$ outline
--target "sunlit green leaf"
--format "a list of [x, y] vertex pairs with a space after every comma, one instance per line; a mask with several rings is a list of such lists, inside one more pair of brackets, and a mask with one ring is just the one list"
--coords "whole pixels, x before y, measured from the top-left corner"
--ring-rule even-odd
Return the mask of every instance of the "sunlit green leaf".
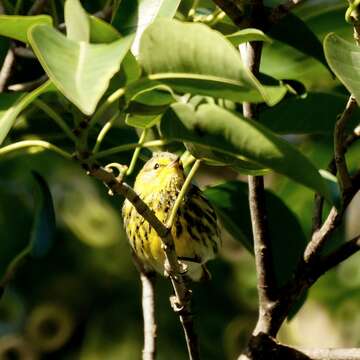
[[90, 43], [109, 43], [113, 42], [117, 40], [121, 37], [121, 34], [112, 26], [110, 24], [99, 18], [91, 15], [89, 15], [90, 29]]
[[90, 38], [90, 29], [89, 20], [88, 16], [86, 12], [83, 8], [79, 0], [66, 0], [64, 7], [64, 14], [66, 29], [67, 38], [74, 41], [80, 41], [89, 42]]
[[50, 78], [58, 89], [85, 114], [89, 115], [93, 113], [100, 99], [105, 92], [113, 75], [119, 70], [121, 62], [131, 46], [133, 36], [127, 36], [109, 44], [88, 44], [84, 42], [75, 42], [66, 38], [56, 30], [44, 25], [32, 27], [29, 35], [31, 44], [40, 62]]
[[329, 65], [339, 79], [353, 96], [354, 96], [359, 104], [360, 102], [360, 89], [359, 85], [360, 79], [359, 67], [360, 59], [360, 48], [355, 44], [344, 40], [335, 34], [333, 33], [327, 36], [324, 40], [324, 47], [325, 55]]
[[122, 0], [117, 10], [112, 24], [124, 35], [135, 33], [135, 39], [132, 48], [133, 52], [136, 56], [139, 52], [139, 45], [142, 34], [148, 25], [157, 18], [172, 18], [175, 14], [181, 0]]
[[227, 35], [226, 34], [226, 39], [230, 41], [233, 45], [237, 46], [241, 44], [242, 43], [253, 41], [260, 41], [267, 42], [271, 43], [272, 42], [271, 38], [264, 34], [261, 30], [253, 28], [246, 28], [248, 29], [243, 29], [231, 34]]
[[146, 29], [141, 40], [139, 60], [151, 80], [164, 83], [172, 87], [177, 91], [229, 99], [238, 102], [246, 101], [259, 102], [266, 101], [270, 106], [276, 103], [286, 94], [286, 88], [279, 86], [264, 87], [259, 82], [243, 65], [239, 52], [219, 33], [202, 24], [184, 23], [173, 20], [158, 20]]
[[190, 105], [179, 103], [172, 105], [163, 118], [161, 125], [162, 134], [167, 138], [187, 142], [191, 142], [217, 151], [221, 151], [233, 156], [237, 156], [242, 159], [249, 160], [261, 166], [267, 167], [296, 181], [322, 194], [331, 202], [330, 193], [319, 173], [312, 163], [293, 146], [256, 122], [248, 120], [215, 105], [200, 105], [196, 112]]
[[4, 15], [0, 15], [0, 34], [7, 37], [27, 43], [28, 39], [27, 32], [32, 26], [41, 24], [51, 26], [52, 24], [52, 18], [47, 15], [26, 16]]

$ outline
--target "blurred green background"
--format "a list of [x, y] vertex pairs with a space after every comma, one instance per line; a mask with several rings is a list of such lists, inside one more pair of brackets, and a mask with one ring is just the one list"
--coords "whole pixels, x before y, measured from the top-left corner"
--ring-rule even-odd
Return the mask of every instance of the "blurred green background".
[[[29, 240], [34, 208], [32, 170], [38, 171], [48, 182], [55, 202], [57, 221], [56, 244], [44, 259], [24, 263], [0, 302], [0, 354], [9, 354], [4, 359], [16, 359], [16, 350], [21, 354], [20, 359], [95, 359], [140, 359], [142, 347], [141, 291], [139, 278], [130, 256], [129, 247], [122, 227], [121, 214], [122, 199], [109, 197], [104, 186], [86, 176], [78, 166], [46, 152], [0, 157], [0, 274], [15, 252], [22, 250]], [[194, 285], [194, 314], [204, 359], [235, 359], [243, 347], [256, 321], [257, 310], [256, 278], [253, 257], [223, 229], [223, 248], [217, 260], [208, 264], [213, 278], [210, 282]], [[289, 344], [313, 347], [360, 346], [360, 271], [358, 254], [322, 278], [310, 291], [306, 303], [297, 315], [282, 328], [280, 338]], [[275, 41], [265, 47], [261, 70], [273, 76], [301, 81], [309, 90], [326, 91], [341, 95], [347, 93], [332, 77], [322, 65], [286, 45]], [[159, 278], [157, 282], [158, 359], [186, 359], [186, 350], [182, 330], [177, 317], [168, 305], [172, 290], [167, 280]], [[330, 30], [346, 37], [351, 37], [351, 29], [344, 21], [344, 2], [332, 0], [312, 1], [297, 11], [321, 40]], [[306, 235], [310, 233], [313, 202], [313, 193], [299, 185], [275, 175], [268, 175], [265, 182], [296, 215]], [[23, 114], [7, 142], [41, 135], [60, 146], [68, 146], [56, 129], [39, 110], [33, 109]], [[310, 136], [297, 135], [289, 138], [319, 167], [326, 168], [331, 157], [332, 141], [328, 133]], [[334, 245], [360, 233], [360, 199], [358, 195], [347, 212], [345, 224], [331, 240]], [[201, 188], [217, 184], [225, 180], [246, 179], [242, 175], [230, 169], [222, 170], [220, 179], [218, 168], [203, 167], [196, 179]], [[122, 124], [111, 132], [107, 146], [137, 140], [136, 133]], [[32, 67], [32, 77], [37, 78], [42, 71], [34, 61], [25, 60], [17, 64], [19, 77], [12, 79], [13, 83], [30, 79], [26, 69]], [[360, 162], [360, 144], [351, 149], [348, 156], [350, 169], [354, 169]], [[104, 1], [84, 2], [89, 12], [95, 12], [103, 6]], [[128, 163], [131, 157], [131, 152], [109, 160]], [[312, 114], [317, 112], [318, 103], [302, 115], [313, 121]], [[69, 104], [61, 98], [53, 100], [62, 110]], [[232, 29], [226, 17], [219, 27]], [[203, 9], [209, 7], [210, 1], [200, 1]], [[330, 116], [336, 117], [338, 110], [331, 108]], [[189, 1], [183, 1], [180, 10], [185, 9]], [[284, 247], [287, 239], [292, 234], [284, 234]], [[267, 1], [269, 6], [280, 1]], [[327, 102], [320, 105], [327, 109]], [[281, 227], [282, 223], [270, 225]]]

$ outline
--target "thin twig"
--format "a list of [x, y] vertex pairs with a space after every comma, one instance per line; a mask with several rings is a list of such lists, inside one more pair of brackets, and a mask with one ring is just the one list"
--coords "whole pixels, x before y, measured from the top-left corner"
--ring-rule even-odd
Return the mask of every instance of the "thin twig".
[[142, 263], [132, 250], [132, 256], [135, 264], [139, 272], [142, 286], [142, 305], [144, 328], [144, 340], [143, 353], [142, 360], [154, 360], [156, 355], [156, 350], [157, 328], [155, 314], [155, 285], [156, 275], [154, 272], [150, 272], [145, 269]]
[[12, 91], [29, 92], [35, 89], [40, 86], [49, 79], [47, 75], [44, 75], [39, 78], [35, 80], [23, 83], [14, 84], [7, 87], [7, 90]]
[[213, 0], [214, 3], [225, 12], [234, 23], [236, 25], [241, 28], [246, 27], [247, 23], [247, 20], [244, 13], [244, 10], [240, 2], [236, 0]]
[[[319, 230], [322, 224], [323, 210], [324, 202], [324, 198], [319, 194], [315, 194], [315, 202], [313, 219], [312, 224], [312, 234]], [[353, 132], [346, 137], [342, 145], [344, 154], [345, 154], [352, 144], [359, 140], [360, 140], [360, 133], [358, 130], [359, 126], [355, 128]], [[335, 158], [333, 158], [328, 165], [327, 169], [331, 174], [336, 175], [337, 171], [336, 163], [335, 162]]]
[[103, 141], [106, 135], [110, 130], [112, 127], [114, 123], [118, 118], [120, 116], [120, 112], [119, 111], [115, 111], [117, 112], [111, 117], [109, 121], [107, 121], [105, 125], [102, 128], [97, 137], [96, 142], [93, 148], [93, 154], [97, 153], [98, 152]]
[[307, 0], [287, 0], [287, 1], [273, 8], [270, 13], [269, 17], [269, 21], [271, 24], [275, 24], [278, 22], [287, 15], [297, 6], [305, 2]]
[[[249, 192], [249, 202], [254, 244], [255, 259], [257, 274], [257, 282], [259, 301], [259, 318], [254, 333], [265, 332], [269, 331], [270, 315], [269, 311], [275, 295], [277, 287], [275, 278], [269, 233], [267, 219], [264, 183], [263, 177], [259, 176], [249, 176], [248, 180]], [[262, 46], [261, 42], [246, 43], [246, 64], [250, 71], [257, 77], [259, 71]], [[249, 119], [256, 120], [257, 116], [257, 109], [255, 104], [247, 103], [243, 103], [243, 110], [244, 116]], [[254, 25], [261, 20], [263, 9], [262, 1], [253, 1], [253, 17], [252, 21]]]
[[356, 99], [352, 96], [350, 96], [345, 108], [343, 112], [337, 121], [335, 126], [334, 137], [334, 157], [339, 181], [342, 191], [346, 191], [351, 187], [351, 183], [350, 178], [347, 167], [345, 158], [344, 135], [345, 128], [352, 114], [357, 106]]
[[[139, 155], [140, 155], [141, 147], [136, 147], [131, 160], [130, 163], [129, 167], [126, 172], [126, 175], [130, 175], [134, 171]], [[147, 131], [146, 127], [142, 132], [139, 139], [139, 144], [143, 144], [146, 137]]]
[[13, 48], [13, 51], [16, 56], [31, 59], [36, 59], [36, 57], [32, 50], [29, 48], [19, 46]]
[[183, 199], [191, 184], [191, 182], [196, 173], [200, 166], [201, 162], [198, 158], [195, 162], [186, 178], [184, 183], [178, 195], [166, 224], [167, 228], [171, 229], [175, 221], [178, 209], [182, 203]]
[[140, 143], [133, 143], [121, 145], [108, 149], [99, 152], [93, 155], [93, 159], [98, 159], [102, 158], [122, 152], [131, 150], [140, 147], [156, 147], [165, 145], [169, 143], [169, 141], [163, 140], [151, 140], [151, 141]]
[[44, 8], [46, 5], [47, 0], [36, 0], [30, 9], [28, 13], [28, 15], [36, 15], [42, 13]]
[[154, 360], [156, 355], [156, 332], [155, 309], [155, 293], [154, 288], [155, 278], [154, 274], [149, 274], [141, 271], [140, 275], [142, 286], [142, 306], [143, 310], [144, 332], [143, 360]]
[[11, 48], [9, 48], [9, 49], [3, 63], [2, 67], [0, 71], [0, 93], [4, 91], [9, 80], [12, 74], [12, 70], [15, 62], [15, 57], [13, 52]]
[[67, 159], [72, 159], [72, 155], [63, 150], [56, 146], [48, 142], [41, 140], [23, 140], [25, 141], [20, 141], [0, 148], [0, 156], [7, 155], [13, 152], [29, 148], [33, 148], [37, 147], [52, 151]]
[[305, 354], [312, 360], [360, 360], [360, 348], [346, 348], [314, 349], [301, 349], [297, 349]]
[[356, 253], [360, 250], [360, 234], [358, 236], [346, 242], [340, 246], [335, 250], [328, 255], [321, 259], [316, 263], [311, 271], [311, 279], [313, 280], [317, 279], [326, 272], [338, 265]]
[[175, 294], [173, 305], [174, 311], [178, 313], [184, 332], [190, 360], [199, 360], [199, 353], [197, 337], [194, 328], [193, 319], [191, 309], [191, 292], [187, 287], [184, 281], [181, 268], [176, 255], [175, 250], [174, 241], [170, 230], [157, 218], [155, 214], [139, 196], [135, 192], [131, 187], [118, 178], [112, 173], [101, 167], [96, 164], [80, 159], [84, 167], [88, 169], [88, 174], [96, 178], [101, 181], [110, 189], [112, 194], [120, 194], [130, 201], [140, 215], [151, 225], [162, 240], [162, 245], [165, 255], [165, 268], [170, 278]]
[[251, 345], [247, 352], [239, 357], [239, 360], [248, 360], [252, 359], [263, 360], [279, 360], [283, 359], [300, 360], [360, 360], [360, 348], [358, 348], [316, 349], [296, 348], [280, 343], [266, 334], [262, 333], [257, 336], [253, 336], [251, 340]]
[[73, 133], [70, 128], [60, 115], [53, 109], [40, 99], [34, 99], [34, 104], [46, 114], [61, 128], [68, 138], [74, 142], [75, 143], [77, 142], [77, 138]]

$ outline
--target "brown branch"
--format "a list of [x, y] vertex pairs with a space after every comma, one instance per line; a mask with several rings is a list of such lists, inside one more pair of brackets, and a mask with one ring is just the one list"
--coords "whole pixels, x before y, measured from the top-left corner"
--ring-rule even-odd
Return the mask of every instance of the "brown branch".
[[42, 13], [45, 6], [46, 6], [47, 0], [36, 0], [28, 12], [28, 15], [36, 15]]
[[338, 173], [338, 177], [339, 181], [342, 191], [347, 191], [351, 186], [351, 182], [346, 163], [345, 157], [344, 136], [345, 128], [352, 114], [357, 106], [356, 99], [352, 96], [350, 96], [345, 108], [343, 112], [340, 116], [336, 123], [335, 127], [334, 136], [334, 156], [336, 168]]
[[157, 330], [155, 316], [155, 290], [154, 288], [155, 278], [154, 274], [144, 273], [146, 272], [141, 272], [140, 275], [142, 286], [142, 305], [143, 311], [144, 331], [144, 335], [143, 360], [154, 360], [156, 355], [156, 344]]
[[356, 253], [360, 250], [360, 235], [346, 242], [340, 246], [335, 250], [328, 255], [323, 258], [314, 265], [310, 272], [309, 278], [313, 281], [317, 280], [321, 276], [325, 273], [350, 257]]
[[235, 0], [213, 0], [214, 3], [225, 12], [234, 23], [236, 25], [240, 28], [244, 27], [245, 26], [244, 21], [244, 12], [242, 6], [241, 6], [239, 1]]
[[[322, 224], [323, 209], [324, 203], [324, 198], [319, 194], [315, 194], [315, 202], [313, 219], [312, 224], [312, 234], [319, 230]], [[344, 155], [353, 143], [360, 139], [360, 126], [356, 126], [352, 133], [347, 136], [343, 142], [342, 146]], [[328, 165], [327, 169], [331, 174], [336, 175], [337, 171], [336, 163], [335, 162], [335, 158], [333, 158]]]
[[37, 79], [28, 82], [15, 84], [8, 86], [7, 90], [8, 89], [10, 91], [31, 91], [35, 89], [44, 83], [48, 78], [49, 77], [45, 74]]
[[11, 48], [8, 51], [3, 63], [2, 67], [0, 71], [0, 93], [4, 91], [9, 80], [12, 74], [12, 70], [15, 62], [15, 57], [13, 52]]
[[295, 7], [306, 1], [304, 0], [289, 0], [285, 2], [284, 3], [277, 6], [272, 9], [269, 16], [269, 20], [270, 24], [275, 24], [290, 13]]
[[[263, 176], [249, 176], [248, 180], [249, 194], [249, 203], [253, 234], [255, 259], [257, 274], [257, 284], [259, 300], [259, 319], [253, 334], [261, 332], [268, 332], [271, 319], [270, 310], [277, 288], [274, 271], [271, 247], [267, 218], [264, 184]], [[246, 44], [245, 58], [247, 67], [257, 77], [260, 65], [262, 46], [262, 42], [252, 42]], [[263, 5], [261, 0], [252, 2], [252, 11], [253, 13], [252, 22], [255, 26], [262, 21], [263, 13]], [[245, 102], [243, 105], [243, 113], [246, 118], [251, 119], [255, 121], [257, 117], [257, 108], [255, 104]]]
[[199, 351], [197, 337], [194, 329], [193, 320], [191, 309], [191, 291], [187, 288], [182, 275], [182, 271], [175, 252], [174, 241], [170, 230], [157, 218], [155, 214], [139, 196], [135, 192], [131, 187], [118, 178], [112, 173], [94, 163], [81, 159], [83, 166], [89, 172], [87, 173], [101, 181], [110, 189], [112, 194], [120, 194], [130, 201], [140, 215], [151, 225], [162, 240], [162, 245], [165, 255], [165, 268], [170, 278], [175, 294], [172, 304], [175, 312], [178, 313], [184, 332], [190, 360], [199, 360]]
[[142, 354], [143, 354], [142, 359], [145, 360], [154, 360], [156, 356], [156, 350], [157, 328], [155, 316], [155, 285], [156, 275], [154, 272], [150, 272], [145, 269], [142, 263], [132, 250], [132, 255], [135, 265], [139, 271], [142, 288], [142, 307], [144, 327], [144, 344]]
[[360, 349], [358, 348], [333, 348], [328, 349], [300, 349], [298, 350], [307, 355], [311, 360], [360, 360]]
[[317, 360], [360, 360], [360, 348], [317, 349], [313, 349], [295, 348], [278, 342], [273, 338], [261, 332], [260, 334], [251, 338], [249, 348], [246, 353], [240, 356], [238, 360], [248, 360], [252, 359], [261, 360]]
[[16, 56], [31, 59], [37, 59], [35, 55], [31, 49], [29, 48], [19, 46], [14, 48], [13, 51], [15, 55]]

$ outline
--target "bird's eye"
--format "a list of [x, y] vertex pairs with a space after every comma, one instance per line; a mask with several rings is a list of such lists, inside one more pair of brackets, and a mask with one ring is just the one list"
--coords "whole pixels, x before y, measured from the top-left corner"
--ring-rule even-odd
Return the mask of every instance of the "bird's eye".
[[157, 162], [154, 166], [154, 168], [155, 170], [159, 168], [160, 166]]

